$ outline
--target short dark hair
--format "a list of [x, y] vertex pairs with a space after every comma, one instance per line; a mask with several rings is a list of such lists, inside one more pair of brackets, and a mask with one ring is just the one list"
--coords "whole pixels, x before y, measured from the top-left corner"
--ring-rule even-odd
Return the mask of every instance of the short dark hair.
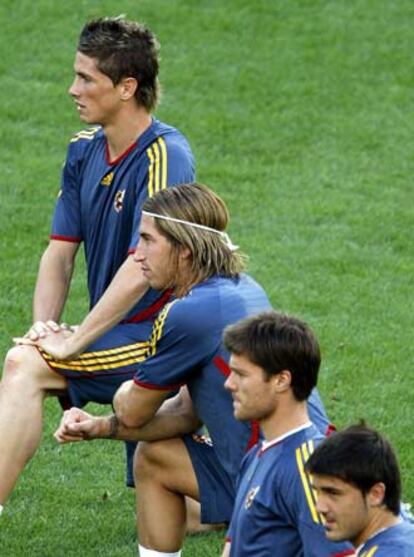
[[224, 332], [224, 345], [229, 352], [238, 355], [244, 355], [253, 363], [261, 367], [268, 376], [277, 374], [284, 370], [291, 371], [291, 388], [296, 399], [300, 401], [306, 400], [317, 383], [317, 378], [321, 360], [319, 344], [313, 332], [307, 324], [297, 318], [280, 313], [273, 310], [260, 313], [227, 327]]
[[401, 483], [399, 467], [396, 455], [389, 441], [381, 434], [365, 424], [361, 423], [347, 428], [332, 435], [321, 443], [315, 450], [307, 462], [306, 467], [311, 474], [333, 476], [353, 485], [365, 495], [376, 483], [381, 482], [385, 484], [385, 492], [384, 503], [388, 510], [398, 516], [400, 509]]
[[138, 85], [135, 95], [138, 105], [145, 107], [148, 111], [152, 111], [156, 106], [159, 95], [159, 86], [157, 77], [159, 70], [159, 44], [154, 34], [146, 27], [139, 23], [127, 20], [121, 17], [109, 18], [95, 19], [86, 23], [80, 34], [77, 50], [82, 53], [97, 60], [97, 66], [99, 70], [110, 78], [115, 86], [124, 78], [131, 77], [137, 79]]

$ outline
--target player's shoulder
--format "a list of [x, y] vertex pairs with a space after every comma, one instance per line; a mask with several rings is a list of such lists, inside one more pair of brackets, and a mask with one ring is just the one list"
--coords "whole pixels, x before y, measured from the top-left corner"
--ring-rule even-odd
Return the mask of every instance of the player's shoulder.
[[173, 126], [161, 121], [156, 118], [153, 118], [152, 123], [150, 129], [154, 137], [163, 137], [169, 140], [167, 141], [172, 141], [177, 138], [183, 139], [183, 140], [187, 141], [186, 137], [180, 130]]
[[314, 450], [325, 438], [312, 422], [311, 424], [304, 428], [299, 431], [291, 437], [288, 441], [287, 446], [297, 454], [300, 449], [305, 459], [307, 460]]
[[283, 451], [281, 457], [284, 463], [283, 467], [286, 478], [290, 478], [290, 482], [304, 481], [306, 463], [316, 447], [324, 438], [313, 424], [289, 435], [282, 443]]
[[212, 303], [214, 307], [214, 297], [208, 292], [206, 288], [201, 288], [195, 287], [187, 295], [177, 300], [172, 304], [171, 311], [171, 315], [177, 320], [194, 320], [194, 317], [198, 315], [204, 319], [206, 313], [209, 313], [209, 307], [213, 310]]
[[216, 298], [205, 283], [194, 288], [185, 296], [173, 301], [168, 309], [168, 316], [169, 324], [177, 328], [185, 329], [187, 333], [193, 333], [197, 335], [206, 330], [210, 330], [214, 327], [216, 327], [219, 314], [216, 310], [217, 302]]
[[192, 157], [192, 153], [188, 139], [185, 136], [181, 131], [174, 127], [158, 120], [154, 119], [151, 126], [149, 136], [149, 143], [147, 149], [153, 148], [153, 146], [157, 146], [161, 151], [164, 150], [169, 157], [177, 157], [181, 156]]
[[104, 143], [104, 136], [102, 128], [99, 126], [95, 126], [77, 132], [72, 136], [69, 142], [68, 149], [68, 158], [79, 159], [85, 156], [91, 147], [100, 141]]
[[103, 134], [102, 128], [99, 126], [94, 126], [77, 132], [72, 136], [70, 140], [70, 144], [75, 143], [82, 145], [86, 145], [98, 137]]
[[413, 557], [414, 553], [414, 546], [407, 541], [401, 540], [400, 542], [390, 541], [384, 542], [379, 544], [375, 543], [364, 546], [364, 548], [357, 553], [358, 557]]
[[414, 553], [414, 527], [411, 523], [405, 522], [401, 522], [396, 525], [379, 532], [368, 541], [358, 553], [359, 557], [383, 557], [392, 555], [394, 557], [411, 557]]
[[237, 314], [237, 308], [244, 308], [247, 314], [251, 314], [269, 310], [271, 309], [271, 304], [267, 295], [263, 288], [249, 275], [245, 273], [241, 273], [233, 279], [222, 284], [221, 288], [221, 292], [223, 299], [228, 305], [232, 306]]

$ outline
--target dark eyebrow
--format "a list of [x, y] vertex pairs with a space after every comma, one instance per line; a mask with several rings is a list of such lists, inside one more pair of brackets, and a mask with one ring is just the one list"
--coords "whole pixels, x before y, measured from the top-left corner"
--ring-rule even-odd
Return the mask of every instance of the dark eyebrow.
[[143, 231], [139, 233], [140, 237], [145, 238], [150, 238], [151, 236], [152, 235], [147, 232]]
[[335, 487], [329, 486], [322, 486], [316, 491], [321, 491], [326, 493], [335, 494], [341, 494], [342, 492], [343, 491]]
[[89, 74], [85, 73], [82, 71], [74, 69], [76, 75], [82, 78], [86, 78], [90, 79], [92, 77]]
[[239, 375], [243, 374], [243, 372], [244, 370], [239, 367], [230, 365], [229, 368], [230, 366], [231, 371]]

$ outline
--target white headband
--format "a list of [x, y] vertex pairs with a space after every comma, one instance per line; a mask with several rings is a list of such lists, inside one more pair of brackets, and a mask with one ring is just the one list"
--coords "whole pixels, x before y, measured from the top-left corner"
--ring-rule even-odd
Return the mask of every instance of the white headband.
[[232, 251], [236, 251], [239, 247], [239, 246], [233, 244], [229, 236], [226, 232], [221, 231], [204, 225], [168, 216], [158, 214], [146, 211], [142, 211], [142, 214], [156, 218], [179, 223], [185, 225], [215, 233], [219, 235], [223, 240], [226, 246]]

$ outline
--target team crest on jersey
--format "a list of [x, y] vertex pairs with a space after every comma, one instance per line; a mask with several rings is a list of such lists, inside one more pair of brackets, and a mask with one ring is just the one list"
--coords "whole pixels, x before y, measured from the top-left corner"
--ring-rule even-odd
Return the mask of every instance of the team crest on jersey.
[[252, 505], [256, 495], [258, 492], [260, 488], [260, 486], [259, 486], [252, 488], [248, 493], [245, 500], [245, 509], [250, 509], [250, 508]]
[[110, 186], [113, 180], [114, 174], [114, 172], [112, 171], [110, 172], [104, 176], [100, 183], [103, 186]]
[[122, 209], [123, 207], [123, 203], [125, 195], [125, 190], [118, 190], [115, 196], [114, 203], [114, 207], [115, 211], [119, 213]]

